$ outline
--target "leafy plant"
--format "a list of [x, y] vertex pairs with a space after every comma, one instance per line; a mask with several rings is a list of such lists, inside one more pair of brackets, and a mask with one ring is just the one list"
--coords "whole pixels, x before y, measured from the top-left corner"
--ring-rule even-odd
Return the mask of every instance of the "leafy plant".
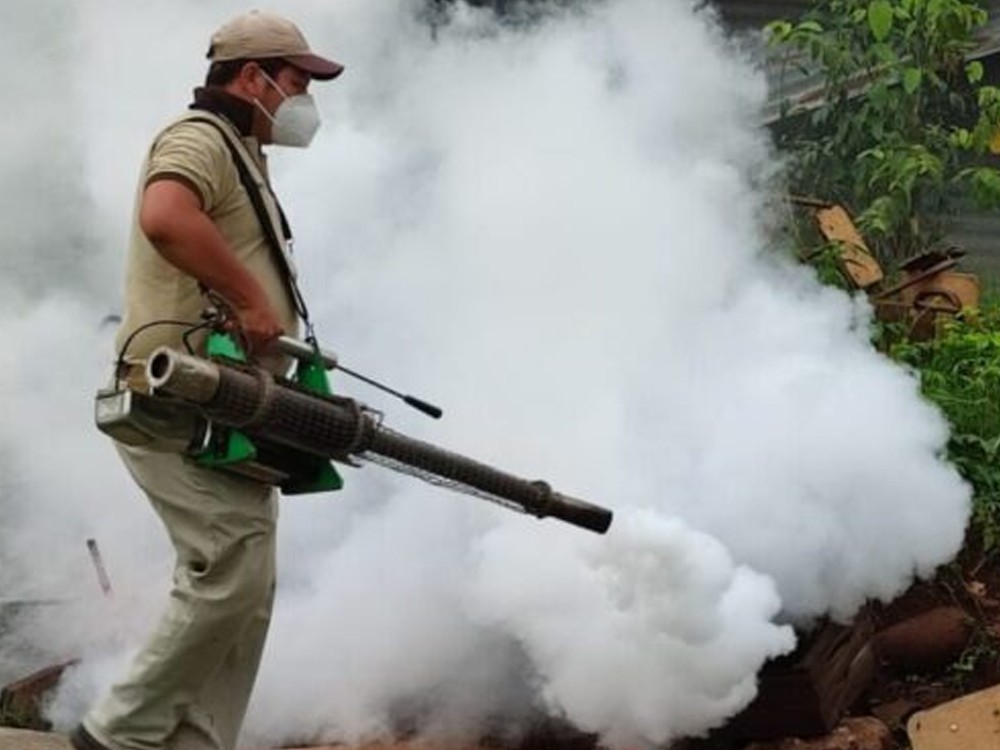
[[941, 408], [951, 424], [952, 433], [948, 446], [948, 457], [974, 489], [973, 526], [985, 551], [992, 553], [1000, 552], [1000, 306], [995, 304], [972, 317], [949, 323], [935, 340], [924, 342], [901, 341], [891, 348], [892, 357], [919, 370], [923, 394]]
[[1000, 125], [1000, 89], [983, 84], [984, 68], [978, 61], [966, 62], [975, 31], [986, 23], [987, 14], [978, 4], [961, 0], [823, 0], [800, 22], [778, 20], [768, 26], [770, 43], [784, 52], [785, 64], [820, 72], [823, 96], [816, 108], [794, 111], [786, 101], [778, 128], [779, 144], [792, 155], [792, 189], [850, 205], [884, 262], [921, 252], [938, 234], [930, 216], [946, 211], [955, 199], [969, 194], [983, 205], [1000, 206], [1000, 171], [974, 161], [976, 156], [988, 152]]
[[975, 689], [975, 680], [976, 674], [996, 663], [1000, 657], [996, 637], [981, 625], [977, 623], [973, 629], [972, 634], [966, 647], [949, 667], [946, 673], [946, 679], [961, 690]]

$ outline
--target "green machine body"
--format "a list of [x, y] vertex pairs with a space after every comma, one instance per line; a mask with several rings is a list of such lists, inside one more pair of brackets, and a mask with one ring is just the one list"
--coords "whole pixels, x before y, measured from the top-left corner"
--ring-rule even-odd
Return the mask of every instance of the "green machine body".
[[[343, 479], [328, 458], [278, 445], [261, 436], [250, 436], [238, 429], [212, 423], [207, 431], [204, 443], [192, 458], [200, 465], [252, 477], [279, 486], [283, 494], [292, 495], [341, 490]], [[326, 367], [318, 348], [312, 357], [298, 355], [291, 379], [300, 388], [324, 396], [332, 394]], [[206, 340], [206, 358], [224, 363], [246, 364], [248, 360], [241, 346], [229, 333], [211, 332]]]

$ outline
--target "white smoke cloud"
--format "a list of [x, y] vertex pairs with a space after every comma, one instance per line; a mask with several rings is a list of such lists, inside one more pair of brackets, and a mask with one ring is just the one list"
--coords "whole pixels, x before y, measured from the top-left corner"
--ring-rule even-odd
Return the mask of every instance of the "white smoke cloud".
[[[246, 732], [251, 745], [293, 739], [363, 740], [410, 730], [453, 737], [524, 730], [543, 710], [615, 744], [662, 742], [717, 725], [751, 699], [762, 661], [791, 648], [791, 631], [773, 622], [848, 615], [868, 596], [888, 597], [955, 553], [967, 515], [968, 490], [939, 457], [947, 432], [941, 417], [919, 399], [914, 381], [867, 345], [867, 309], [781, 261], [765, 241], [766, 193], [775, 160], [755, 117], [766, 95], [762, 77], [728, 43], [709, 15], [680, 0], [609, 0], [526, 27], [503, 28], [486, 12], [461, 6], [433, 35], [409, 1], [288, 1], [281, 10], [301, 23], [314, 46], [348, 64], [343, 78], [314, 89], [327, 123], [309, 153], [274, 152], [273, 174], [295, 227], [304, 285], [323, 339], [347, 364], [444, 405], [447, 417], [434, 424], [338, 376], [335, 387], [385, 409], [391, 426], [616, 509], [617, 521], [607, 537], [516, 516], [370, 467], [347, 473], [341, 495], [283, 503], [280, 601]], [[24, 91], [37, 104], [5, 129], [19, 145], [0, 161], [11, 224], [33, 229], [5, 258], [1, 384], [5, 421], [0, 433], [0, 599], [60, 598], [59, 617], [39, 606], [0, 638], [56, 656], [84, 655], [52, 711], [61, 724], [71, 723], [110, 679], [164, 599], [170, 557], [154, 518], [90, 423], [89, 400], [108, 358], [109, 335], [97, 324], [119, 298], [120, 261], [141, 150], [201, 77], [207, 34], [243, 6], [233, 3], [91, 1], [67, 10], [36, 3], [3, 20], [15, 51], [71, 89]], [[85, 538], [99, 539], [117, 589], [114, 601], [101, 600], [85, 555]], [[27, 665], [4, 646], [0, 674]]]
[[[527, 532], [510, 524], [486, 536], [481, 546], [483, 558], [474, 594], [477, 609], [487, 621], [514, 634], [524, 646], [538, 674], [543, 700], [585, 730], [599, 734], [612, 746], [622, 747], [689, 734], [696, 735], [745, 706], [757, 692], [754, 677], [761, 652], [780, 653], [791, 647], [791, 632], [770, 626], [779, 605], [772, 581], [744, 567], [735, 568], [730, 556], [718, 541], [654, 512], [625, 512], [618, 517], [616, 531], [606, 540], [580, 542], [567, 534], [554, 539], [542, 530]], [[547, 549], [547, 562], [540, 565], [538, 549]]]

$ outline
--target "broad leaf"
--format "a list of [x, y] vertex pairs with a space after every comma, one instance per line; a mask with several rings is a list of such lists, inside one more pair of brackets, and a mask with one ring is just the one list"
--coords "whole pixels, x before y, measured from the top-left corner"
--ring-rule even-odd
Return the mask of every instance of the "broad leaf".
[[824, 29], [821, 24], [813, 20], [807, 20], [797, 25], [797, 30], [801, 32], [822, 33]]
[[889, 0], [875, 0], [868, 6], [868, 21], [869, 27], [874, 37], [878, 41], [882, 41], [887, 38], [892, 27], [894, 15], [892, 6]]

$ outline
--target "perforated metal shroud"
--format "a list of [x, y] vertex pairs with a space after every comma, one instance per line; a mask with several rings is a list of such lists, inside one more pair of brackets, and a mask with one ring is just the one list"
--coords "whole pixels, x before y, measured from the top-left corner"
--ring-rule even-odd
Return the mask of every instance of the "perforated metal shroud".
[[278, 382], [262, 371], [219, 366], [219, 387], [211, 401], [201, 406], [208, 416], [217, 421], [296, 449], [342, 461], [356, 457], [462, 492], [475, 495], [539, 517], [551, 516], [603, 534], [609, 526], [613, 515], [607, 509], [554, 492], [546, 482], [526, 480], [466, 457], [409, 437], [383, 426], [378, 415], [365, 409], [351, 399], [313, 394], [285, 381]]

